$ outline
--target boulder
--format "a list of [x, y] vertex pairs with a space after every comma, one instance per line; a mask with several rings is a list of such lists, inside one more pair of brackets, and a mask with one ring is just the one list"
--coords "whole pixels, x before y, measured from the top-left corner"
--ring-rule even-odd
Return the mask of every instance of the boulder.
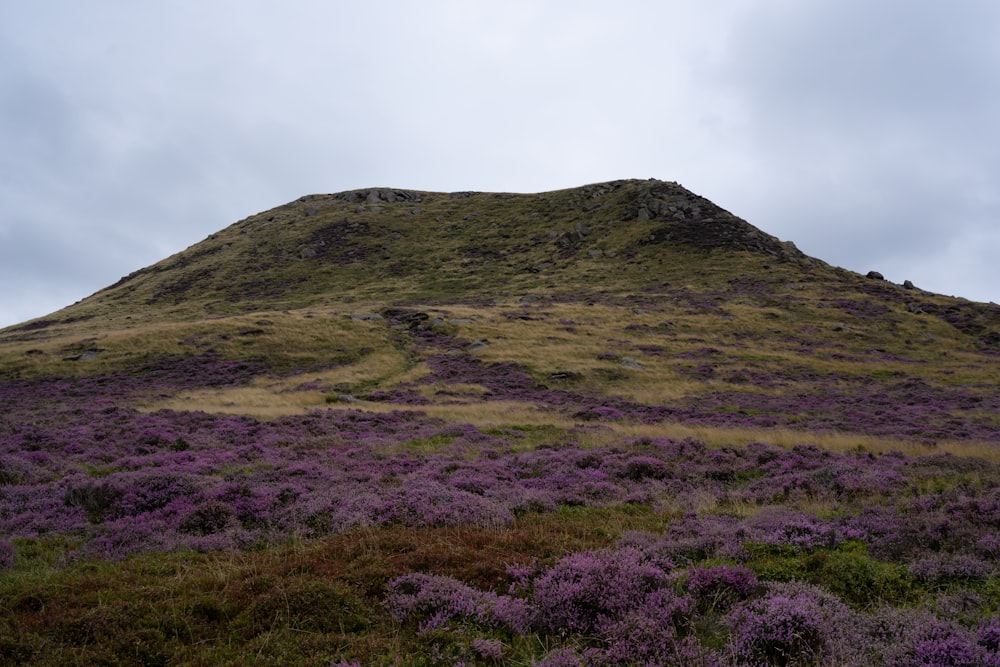
[[629, 369], [638, 370], [643, 369], [643, 366], [636, 361], [630, 357], [622, 357], [620, 360], [620, 364], [624, 367]]

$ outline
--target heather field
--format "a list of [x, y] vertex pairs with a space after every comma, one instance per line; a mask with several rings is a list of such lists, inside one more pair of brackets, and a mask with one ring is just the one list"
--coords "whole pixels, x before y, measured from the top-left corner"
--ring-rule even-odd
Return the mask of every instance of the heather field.
[[[852, 275], [791, 255], [753, 254], [780, 247], [743, 229], [738, 251], [716, 254], [686, 227], [655, 227], [674, 213], [649, 198], [638, 209], [653, 228], [620, 273], [631, 289], [570, 289], [574, 275], [539, 272], [533, 289], [387, 303], [329, 291], [310, 305], [254, 300], [252, 307], [214, 291], [180, 298], [198, 285], [182, 272], [224, 252], [215, 238], [52, 317], [0, 332], [0, 665], [475, 665], [602, 666], [609, 665], [976, 667], [1000, 664], [1000, 307], [964, 302]], [[369, 217], [329, 224], [305, 199], [296, 205], [320, 223], [319, 231], [297, 230], [299, 262], [338, 252], [325, 266], [347, 270], [377, 253], [363, 239], [388, 238]], [[568, 228], [587, 197], [619, 197], [637, 216], [628, 185], [549, 197], [539, 218]], [[447, 200], [403, 198], [398, 205], [489, 229], [485, 207], [458, 217], [464, 196]], [[477, 236], [461, 236], [456, 267], [504, 267], [503, 253]], [[556, 249], [556, 260], [608, 258], [575, 244], [598, 235], [578, 228], [576, 237], [536, 234]], [[700, 249], [645, 257], [648, 244], [666, 239]], [[504, 199], [507, 215], [529, 219], [540, 202]], [[627, 276], [663, 255], [671, 264], [642, 283]], [[271, 211], [239, 224], [244, 231], [281, 219]], [[332, 198], [346, 212], [366, 200], [347, 194]], [[298, 278], [270, 283], [284, 299]], [[248, 275], [232, 289], [249, 289], [264, 277]], [[730, 226], [710, 242], [731, 243]]]
[[[802, 374], [793, 382], [780, 373], [727, 369], [723, 350], [701, 347], [673, 355], [681, 374], [753, 373], [659, 405], [540, 383], [515, 362], [490, 362], [463, 351], [468, 341], [417, 326], [403, 329], [426, 370], [388, 388], [350, 399], [309, 376], [279, 378], [258, 363], [198, 354], [104, 375], [11, 380], [3, 384], [0, 426], [0, 515], [4, 660], [29, 664], [528, 664], [551, 665], [699, 664], [1000, 665], [1000, 484], [996, 395], [885, 372], [881, 378]], [[161, 408], [202, 393], [226, 402], [263, 378], [302, 396], [325, 395], [324, 404], [266, 418], [238, 414]], [[454, 414], [492, 415], [491, 406], [505, 406], [508, 421], [531, 412], [535, 423], [461, 422]], [[413, 311], [396, 311], [397, 322], [414, 321]], [[777, 445], [768, 441], [768, 429], [785, 434]], [[684, 428], [708, 438], [671, 435]]]

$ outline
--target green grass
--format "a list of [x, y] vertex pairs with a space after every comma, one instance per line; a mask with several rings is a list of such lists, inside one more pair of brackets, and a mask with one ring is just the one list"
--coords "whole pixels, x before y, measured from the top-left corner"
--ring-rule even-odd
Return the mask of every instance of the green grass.
[[902, 565], [883, 562], [870, 558], [863, 544], [847, 541], [835, 549], [820, 549], [804, 552], [791, 546], [747, 545], [750, 557], [746, 564], [761, 579], [767, 581], [804, 581], [828, 590], [856, 608], [870, 610], [885, 604], [897, 606], [913, 605], [932, 592], [921, 588]]

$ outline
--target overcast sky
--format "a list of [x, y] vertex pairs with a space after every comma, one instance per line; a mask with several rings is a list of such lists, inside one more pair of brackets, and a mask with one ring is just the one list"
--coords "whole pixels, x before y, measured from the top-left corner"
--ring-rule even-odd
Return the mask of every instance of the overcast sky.
[[106, 0], [0, 0], [0, 327], [51, 313], [250, 215], [308, 194], [380, 186], [439, 191], [464, 190], [538, 192], [621, 178], [672, 179], [816, 258], [857, 271], [879, 270], [890, 280], [979, 301], [1000, 301], [1000, 3], [993, 0], [533, 0], [355, 0], [174, 0], [154, 3]]

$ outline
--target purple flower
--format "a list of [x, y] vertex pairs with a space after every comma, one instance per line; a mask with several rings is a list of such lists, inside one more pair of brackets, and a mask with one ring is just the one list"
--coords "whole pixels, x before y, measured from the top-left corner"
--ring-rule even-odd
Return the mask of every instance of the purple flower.
[[491, 627], [509, 629], [520, 634], [526, 633], [534, 614], [524, 601], [488, 592], [479, 591], [448, 577], [415, 573], [398, 578], [391, 583], [385, 605], [396, 619], [405, 620], [413, 617], [424, 619], [424, 631], [444, 626], [453, 619], [475, 623]]
[[480, 657], [485, 659], [500, 662], [504, 656], [503, 644], [499, 640], [476, 637], [470, 642], [470, 647], [475, 654]]
[[738, 662], [757, 665], [830, 664], [839, 661], [844, 664], [864, 664], [867, 643], [860, 632], [855, 614], [835, 597], [816, 588], [800, 584], [772, 584], [766, 596], [736, 606], [727, 619], [732, 630], [731, 649]]
[[549, 652], [539, 660], [532, 663], [533, 667], [584, 667], [589, 664], [585, 658], [572, 649], [564, 648], [559, 648]]
[[533, 602], [537, 608], [543, 628], [552, 632], [564, 631], [589, 632], [603, 627], [644, 602], [649, 594], [669, 583], [668, 564], [654, 562], [638, 550], [625, 548], [613, 551], [583, 552], [568, 555], [534, 581]]
[[688, 574], [687, 587], [703, 607], [723, 611], [729, 608], [735, 602], [748, 599], [759, 591], [760, 584], [752, 571], [742, 566], [721, 565], [710, 567], [696, 567], [691, 569]]

